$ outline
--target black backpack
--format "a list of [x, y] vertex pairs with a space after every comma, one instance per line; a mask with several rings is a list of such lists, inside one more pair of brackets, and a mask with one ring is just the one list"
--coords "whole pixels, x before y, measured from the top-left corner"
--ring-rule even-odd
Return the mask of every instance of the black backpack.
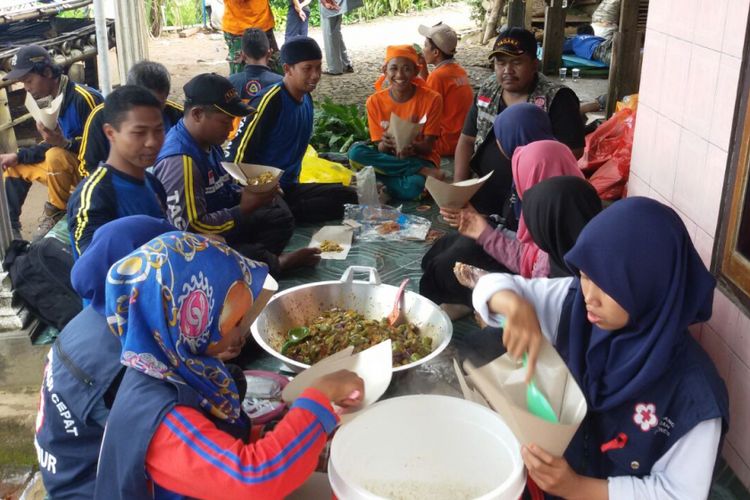
[[20, 297], [32, 313], [42, 321], [60, 330], [75, 316], [82, 310], [82, 301], [71, 285], [70, 275], [74, 261], [70, 247], [55, 238], [44, 238], [31, 244], [25, 241], [15, 240], [10, 244], [3, 262], [4, 269], [9, 272], [15, 295]]

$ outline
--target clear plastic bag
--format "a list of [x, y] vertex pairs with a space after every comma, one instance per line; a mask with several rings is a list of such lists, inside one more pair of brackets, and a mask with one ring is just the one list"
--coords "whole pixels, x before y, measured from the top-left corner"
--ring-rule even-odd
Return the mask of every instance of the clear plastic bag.
[[354, 227], [356, 237], [361, 241], [398, 241], [409, 240], [424, 241], [431, 226], [431, 221], [422, 217], [402, 213], [399, 208], [385, 206], [355, 205], [345, 204], [344, 223]]
[[359, 205], [363, 205], [375, 207], [380, 205], [378, 194], [376, 174], [372, 166], [366, 166], [363, 169], [356, 173], [356, 186], [358, 197]]

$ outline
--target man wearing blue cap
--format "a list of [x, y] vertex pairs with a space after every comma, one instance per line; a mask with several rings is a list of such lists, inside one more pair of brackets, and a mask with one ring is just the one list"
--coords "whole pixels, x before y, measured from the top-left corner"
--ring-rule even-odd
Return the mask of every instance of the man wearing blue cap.
[[68, 199], [79, 180], [77, 171], [79, 150], [84, 127], [89, 114], [104, 100], [99, 92], [83, 85], [72, 82], [52, 60], [46, 49], [37, 45], [30, 45], [19, 50], [12, 62], [13, 68], [3, 79], [22, 82], [27, 93], [37, 100], [63, 95], [56, 128], [52, 131], [37, 122], [37, 128], [43, 140], [40, 144], [26, 148], [21, 148], [17, 152], [0, 155], [0, 162], [3, 172], [12, 228], [14, 237], [20, 239], [20, 219], [21, 209], [33, 181], [40, 182], [48, 187], [48, 200], [34, 238], [38, 239], [51, 229], [65, 214]]
[[310, 94], [316, 87], [321, 77], [322, 53], [317, 43], [310, 37], [296, 37], [282, 46], [281, 55], [285, 75], [282, 81], [267, 88], [250, 103], [257, 112], [243, 119], [237, 134], [229, 145], [226, 155], [227, 161], [270, 165], [284, 170], [280, 183], [284, 193], [284, 198], [296, 221], [314, 223], [343, 218], [343, 204], [358, 202], [355, 189], [336, 184], [299, 183], [302, 160], [313, 131], [313, 102]]

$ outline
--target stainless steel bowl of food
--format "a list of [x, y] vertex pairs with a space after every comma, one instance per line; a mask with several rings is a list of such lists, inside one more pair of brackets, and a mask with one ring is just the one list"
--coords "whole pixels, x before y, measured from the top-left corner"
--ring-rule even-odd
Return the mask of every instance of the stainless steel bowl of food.
[[[376, 270], [370, 267], [352, 266], [347, 269], [339, 280], [311, 283], [291, 288], [275, 295], [258, 317], [251, 327], [253, 337], [263, 349], [283, 362], [293, 370], [298, 371], [308, 368], [309, 364], [281, 353], [282, 347], [289, 339], [290, 329], [298, 335], [300, 327], [319, 328], [315, 322], [334, 309], [350, 313], [358, 313], [368, 320], [380, 321], [388, 316], [393, 307], [398, 287], [382, 283]], [[414, 361], [410, 358], [398, 367], [394, 361], [394, 372], [404, 371], [424, 363], [438, 356], [448, 345], [452, 336], [452, 323], [446, 314], [433, 302], [417, 293], [406, 291], [403, 298], [402, 307], [407, 324], [406, 329], [419, 334], [430, 345], [432, 349]], [[354, 279], [356, 273], [367, 273], [368, 280]], [[313, 334], [302, 342], [322, 342], [322, 339], [315, 340]]]

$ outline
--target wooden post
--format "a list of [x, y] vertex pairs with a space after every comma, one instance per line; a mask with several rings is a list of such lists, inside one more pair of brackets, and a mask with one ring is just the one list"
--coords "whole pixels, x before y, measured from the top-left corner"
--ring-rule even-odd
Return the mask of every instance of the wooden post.
[[564, 28], [567, 9], [562, 6], [564, 0], [551, 0], [551, 4], [545, 8], [545, 18], [543, 48], [542, 67], [542, 71], [546, 74], [557, 74], [560, 67], [564, 41], [565, 37]]
[[482, 40], [482, 45], [487, 43], [496, 37], [496, 31], [498, 23], [505, 1], [503, 0], [493, 0], [492, 7], [486, 18], [486, 26], [485, 24]]
[[639, 87], [641, 40], [637, 28], [638, 20], [639, 0], [622, 0], [620, 16], [619, 28], [613, 43], [613, 55], [611, 64], [607, 104], [607, 117], [614, 113], [616, 102], [626, 96], [637, 92]]
[[525, 20], [525, 0], [509, 0], [508, 17], [508, 28], [519, 27], [524, 28]]

